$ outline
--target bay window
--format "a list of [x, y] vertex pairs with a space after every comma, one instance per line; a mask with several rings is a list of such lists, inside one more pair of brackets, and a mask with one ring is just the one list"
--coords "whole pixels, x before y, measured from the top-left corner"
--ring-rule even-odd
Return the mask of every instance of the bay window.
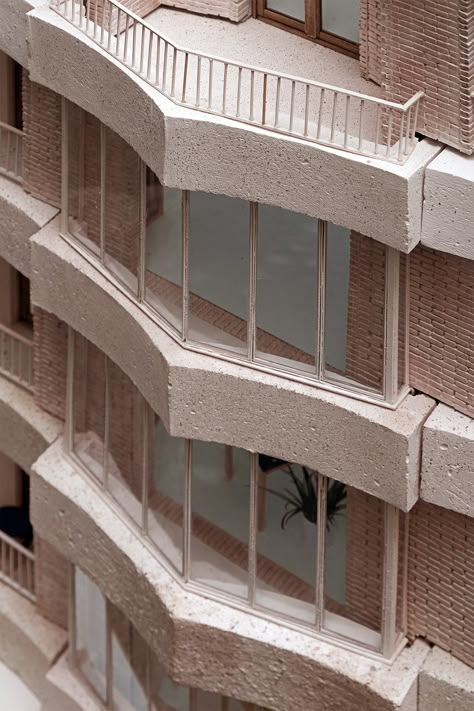
[[255, 10], [256, 16], [274, 24], [291, 29], [321, 43], [355, 56], [358, 54], [360, 14], [360, 0], [255, 0]]
[[408, 268], [406, 257], [393, 249], [349, 229], [290, 210], [222, 195], [168, 189], [123, 140], [76, 106], [64, 102], [64, 128], [67, 134], [68, 187], [64, 199], [64, 232], [110, 279], [184, 347], [325, 388], [393, 406], [408, 392], [406, 373], [406, 303]]
[[264, 615], [276, 616], [318, 634], [391, 656], [403, 635], [397, 621], [397, 578], [403, 562], [399, 553], [399, 510], [338, 480], [320, 475], [315, 468], [219, 443], [170, 437], [163, 422], [151, 409], [129, 378], [112, 362], [72, 329], [69, 346], [67, 428], [70, 457], [100, 486], [100, 491], [113, 498], [130, 524], [174, 577], [183, 584]]

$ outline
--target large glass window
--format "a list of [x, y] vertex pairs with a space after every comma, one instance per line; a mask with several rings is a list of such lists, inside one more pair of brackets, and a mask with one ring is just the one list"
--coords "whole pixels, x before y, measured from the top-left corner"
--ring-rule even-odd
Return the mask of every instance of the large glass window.
[[104, 702], [106, 698], [106, 601], [99, 589], [80, 569], [76, 568], [74, 580], [74, 598], [75, 602], [74, 619], [75, 638], [74, 643], [74, 658], [79, 669]]
[[112, 278], [133, 293], [138, 304], [146, 303], [147, 314], [158, 322], [186, 348], [208, 352], [274, 372], [281, 371], [305, 382], [323, 383], [326, 389], [357, 392], [358, 396], [394, 404], [406, 390], [406, 295], [408, 289], [403, 255], [357, 232], [294, 211], [217, 194], [183, 191], [163, 186], [159, 179], [121, 138], [77, 107], [68, 104], [66, 129], [68, 141], [68, 234], [98, 259]]

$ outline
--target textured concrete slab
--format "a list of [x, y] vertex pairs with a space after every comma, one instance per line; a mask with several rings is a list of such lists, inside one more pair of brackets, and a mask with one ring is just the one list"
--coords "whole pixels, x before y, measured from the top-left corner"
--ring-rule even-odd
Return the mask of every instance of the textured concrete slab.
[[474, 516], [474, 420], [441, 403], [436, 408], [425, 423], [423, 434], [423, 444], [421, 498], [427, 501], [468, 516]]
[[79, 674], [73, 670], [68, 662], [68, 654], [66, 651], [51, 668], [46, 675], [46, 688], [45, 695], [43, 699], [42, 711], [103, 711], [104, 708], [98, 698], [88, 686], [79, 678]]
[[[177, 682], [244, 699], [272, 709], [290, 709], [300, 711], [316, 708], [328, 711], [338, 708], [348, 711], [416, 711], [417, 676], [430, 648], [421, 641], [403, 651], [392, 665], [340, 648], [301, 632], [209, 599], [190, 591], [171, 576], [147, 547], [139, 533], [135, 533], [90, 481], [76, 470], [65, 456], [62, 444], [59, 440], [35, 463], [32, 487], [32, 513], [35, 530], [95, 581], [107, 597], [124, 612], [156, 653], [167, 672]], [[120, 570], [120, 585], [116, 584]]]
[[446, 149], [427, 166], [425, 179], [422, 236], [421, 241], [426, 246], [470, 259], [474, 259], [474, 156], [466, 156], [452, 149]]
[[7, 54], [24, 67], [28, 66], [27, 27], [27, 13], [37, 7], [48, 4], [48, 0], [2, 0], [0, 7], [0, 26], [2, 31], [0, 33], [0, 50]]
[[430, 653], [425, 662], [419, 680], [419, 700], [418, 711], [471, 711], [474, 707], [474, 670], [456, 659], [449, 654], [435, 647]]

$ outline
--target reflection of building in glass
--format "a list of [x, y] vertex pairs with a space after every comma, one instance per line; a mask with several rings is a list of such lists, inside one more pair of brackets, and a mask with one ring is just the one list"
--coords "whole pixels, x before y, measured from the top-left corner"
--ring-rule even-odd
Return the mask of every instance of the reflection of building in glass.
[[474, 179], [471, 154], [474, 150], [474, 17], [468, 0], [439, 3], [374, 0], [213, 0], [174, 0], [171, 9], [154, 0], [40, 0], [34, 4], [3, 3], [0, 8], [0, 643], [0, 689], [12, 709], [156, 711], [462, 711], [474, 708], [473, 505]]

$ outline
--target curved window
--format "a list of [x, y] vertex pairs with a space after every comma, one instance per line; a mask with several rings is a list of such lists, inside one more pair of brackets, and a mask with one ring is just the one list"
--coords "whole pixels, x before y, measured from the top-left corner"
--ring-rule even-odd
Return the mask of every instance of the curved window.
[[93, 261], [98, 259], [105, 273], [186, 348], [201, 351], [333, 390], [341, 390], [358, 397], [394, 406], [407, 391], [405, 367], [406, 277], [406, 257], [378, 242], [349, 229], [285, 209], [221, 195], [166, 188], [123, 140], [76, 106], [66, 104], [64, 126], [67, 136], [67, 233]]
[[[392, 655], [402, 635], [397, 623], [398, 547], [398, 510], [374, 497], [322, 475], [305, 464], [281, 460], [269, 454], [252, 452], [215, 442], [192, 441], [170, 436], [163, 421], [153, 412], [133, 384], [114, 363], [102, 355], [103, 368], [90, 378], [91, 363], [99, 363], [99, 351], [73, 330], [68, 376], [72, 384], [81, 383], [83, 388], [69, 387], [67, 430], [71, 456], [119, 506], [131, 525], [142, 535], [166, 567], [179, 580], [208, 595], [223, 597], [231, 604], [245, 605], [262, 615], [274, 615], [341, 642], [349, 641], [387, 656]], [[87, 406], [87, 425], [83, 416], [84, 402]], [[97, 459], [101, 461], [99, 477]]]

